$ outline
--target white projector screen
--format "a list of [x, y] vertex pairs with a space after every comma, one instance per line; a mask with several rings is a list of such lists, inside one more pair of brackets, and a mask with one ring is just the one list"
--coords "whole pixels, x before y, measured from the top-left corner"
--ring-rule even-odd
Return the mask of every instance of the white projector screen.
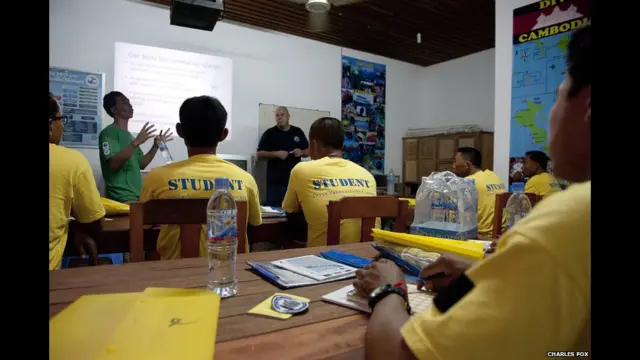
[[184, 100], [194, 96], [209, 95], [219, 99], [228, 113], [227, 126], [231, 138], [232, 114], [232, 60], [215, 56], [155, 47], [116, 42], [115, 49], [114, 90], [119, 91], [129, 98], [134, 109], [134, 114], [129, 123], [129, 132], [138, 133], [146, 122], [155, 125], [156, 134], [170, 127], [176, 137], [175, 125], [179, 120], [179, 109]]

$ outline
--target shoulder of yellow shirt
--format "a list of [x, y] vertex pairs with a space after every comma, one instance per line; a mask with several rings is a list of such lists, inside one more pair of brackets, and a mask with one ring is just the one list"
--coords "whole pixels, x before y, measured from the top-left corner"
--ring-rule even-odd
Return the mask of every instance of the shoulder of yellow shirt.
[[318, 161], [316, 160], [313, 160], [309, 161], [304, 161], [300, 162], [294, 166], [291, 172], [291, 175], [300, 176], [304, 176], [306, 177], [309, 172], [311, 172], [319, 166], [322, 166], [316, 162]]
[[[307, 177], [312, 172], [316, 169], [326, 165], [320, 162], [326, 159], [318, 159], [320, 160], [304, 161], [299, 163], [291, 170], [293, 175], [295, 171], [295, 175]], [[361, 176], [365, 177], [369, 177], [372, 182], [375, 182], [375, 179], [371, 173], [367, 170], [361, 166], [357, 164], [347, 160], [345, 160], [350, 168], [349, 171], [359, 170], [363, 171]]]
[[502, 181], [497, 173], [496, 173], [489, 169], [487, 169], [482, 172], [482, 173], [486, 176], [494, 178], [499, 180]]
[[67, 163], [78, 163], [78, 165], [85, 165], [90, 166], [87, 158], [81, 153], [79, 151], [62, 146], [58, 145], [53, 145], [50, 147], [50, 151], [56, 158], [63, 159]]
[[498, 174], [488, 169], [485, 170], [476, 172], [477, 173], [467, 176], [467, 177], [475, 180], [478, 181], [494, 183], [504, 183], [500, 177], [499, 178]]

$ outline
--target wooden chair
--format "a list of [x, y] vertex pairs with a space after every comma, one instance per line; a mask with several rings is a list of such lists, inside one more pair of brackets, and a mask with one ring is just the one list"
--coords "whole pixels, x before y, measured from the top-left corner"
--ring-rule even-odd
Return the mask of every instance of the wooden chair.
[[[493, 226], [492, 239], [498, 239], [502, 233], [502, 221], [505, 207], [507, 202], [509, 198], [512, 194], [510, 191], [505, 193], [499, 194], [496, 195], [494, 215]], [[532, 207], [536, 205], [542, 198], [542, 197], [533, 193], [525, 193], [531, 203]]]
[[327, 245], [338, 245], [340, 238], [340, 220], [345, 219], [362, 219], [360, 242], [366, 242], [373, 241], [372, 230], [375, 226], [376, 217], [393, 217], [396, 219], [394, 227], [394, 232], [406, 232], [407, 227], [408, 203], [406, 200], [400, 200], [395, 196], [370, 196], [368, 197], [345, 197], [337, 201], [329, 201], [328, 208], [328, 220]]
[[[199, 257], [200, 239], [202, 225], [207, 223], [206, 209], [209, 198], [202, 199], [160, 199], [143, 202], [134, 202], [130, 204], [129, 252], [131, 262], [140, 262], [144, 260], [144, 226], [149, 225], [180, 225], [181, 258], [188, 258]], [[238, 234], [238, 253], [245, 253], [246, 236], [247, 201], [236, 201], [237, 208]]]

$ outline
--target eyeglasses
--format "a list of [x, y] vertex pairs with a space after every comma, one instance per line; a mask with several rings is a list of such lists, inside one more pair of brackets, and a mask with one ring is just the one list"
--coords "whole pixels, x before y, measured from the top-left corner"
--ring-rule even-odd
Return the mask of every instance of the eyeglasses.
[[66, 125], [68, 121], [68, 116], [64, 115], [63, 116], [55, 117], [50, 119], [50, 123], [52, 121], [61, 120], [63, 125]]

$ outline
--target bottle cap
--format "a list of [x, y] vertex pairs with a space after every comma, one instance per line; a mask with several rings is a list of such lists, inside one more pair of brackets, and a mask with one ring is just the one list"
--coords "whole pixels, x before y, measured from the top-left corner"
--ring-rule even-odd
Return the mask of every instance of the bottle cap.
[[215, 178], [214, 182], [216, 191], [217, 190], [228, 189], [229, 185], [229, 179], [227, 178]]
[[524, 185], [526, 185], [522, 182], [513, 182], [511, 188], [512, 188], [512, 192], [524, 192]]
[[286, 314], [295, 314], [303, 312], [307, 310], [309, 306], [309, 303], [305, 301], [293, 298], [289, 296], [278, 295], [273, 297], [272, 302], [272, 307], [275, 311]]

